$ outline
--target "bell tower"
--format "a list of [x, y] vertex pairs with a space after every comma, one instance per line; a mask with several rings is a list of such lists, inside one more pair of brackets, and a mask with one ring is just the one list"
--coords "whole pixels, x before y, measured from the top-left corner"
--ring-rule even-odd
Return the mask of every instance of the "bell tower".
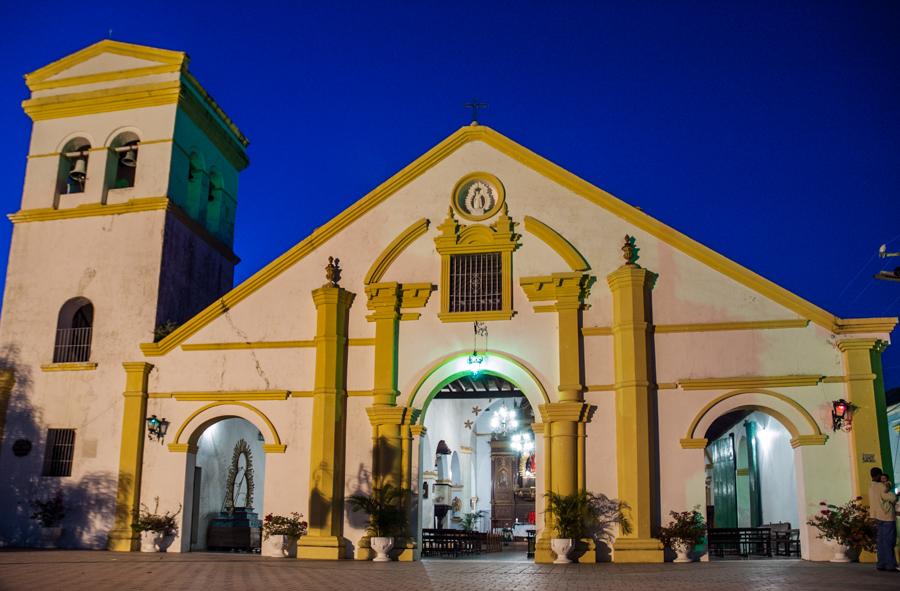
[[[159, 339], [232, 288], [234, 265], [239, 261], [232, 251], [239, 174], [248, 164], [246, 138], [190, 72], [186, 53], [104, 40], [28, 74], [25, 79], [32, 95], [21, 104], [33, 123], [20, 209], [7, 217], [14, 223], [0, 326], [0, 369], [7, 378], [0, 379], [0, 417], [0, 471], [15, 481], [42, 481], [42, 490], [77, 489], [86, 477], [115, 479], [118, 468], [124, 362], [142, 358], [138, 344]], [[25, 517], [0, 537], [27, 544], [30, 525]], [[0, 502], [27, 504], [27, 498], [7, 488], [0, 490]], [[12, 443], [27, 439], [32, 450], [22, 457], [9, 453]], [[16, 513], [29, 514], [27, 505]]]

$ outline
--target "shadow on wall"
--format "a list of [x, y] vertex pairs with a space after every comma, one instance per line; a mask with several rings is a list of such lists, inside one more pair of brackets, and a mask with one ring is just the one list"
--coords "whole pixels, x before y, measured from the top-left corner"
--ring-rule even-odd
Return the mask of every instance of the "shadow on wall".
[[[46, 433], [39, 410], [32, 405], [28, 397], [32, 384], [31, 369], [20, 364], [18, 347], [10, 345], [0, 348], [0, 508], [0, 547], [40, 546], [41, 542], [41, 526], [31, 516], [35, 509], [31, 503], [52, 499], [57, 493], [61, 495], [65, 512], [61, 525], [64, 531], [57, 546], [61, 547], [106, 549], [108, 532], [114, 521], [117, 478], [114, 474], [103, 472], [86, 473], [76, 480], [70, 477], [42, 477]], [[18, 456], [12, 452], [17, 441], [27, 441], [32, 446], [27, 453]], [[21, 453], [25, 444], [20, 443], [17, 450]]]
[[[366, 469], [364, 464], [360, 463], [358, 468], [356, 477], [348, 481], [348, 488], [350, 491], [347, 497], [357, 494], [361, 494], [370, 495], [373, 487], [371, 472]], [[360, 511], [352, 511], [349, 504], [345, 503], [344, 511], [345, 515], [345, 522], [349, 524], [353, 529], [366, 530], [368, 523], [368, 517]]]

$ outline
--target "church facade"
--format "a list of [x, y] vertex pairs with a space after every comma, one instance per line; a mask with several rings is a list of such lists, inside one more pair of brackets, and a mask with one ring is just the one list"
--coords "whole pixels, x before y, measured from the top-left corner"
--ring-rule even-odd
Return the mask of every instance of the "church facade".
[[[880, 359], [897, 318], [839, 318], [757, 275], [483, 125], [459, 129], [235, 288], [232, 244], [239, 172], [248, 165], [245, 137], [190, 73], [186, 54], [105, 40], [26, 76], [32, 97], [22, 104], [33, 123], [21, 208], [9, 216], [14, 225], [0, 333], [3, 361], [0, 397], [2, 503], [9, 509], [0, 520], [0, 539], [9, 546], [39, 543], [30, 503], [61, 491], [66, 510], [63, 545], [130, 551], [140, 546], [131, 526], [142, 505], [178, 512], [179, 530], [169, 552], [212, 548], [210, 515], [238, 506], [275, 514], [303, 513], [310, 524], [297, 552], [302, 559], [370, 558], [364, 527], [346, 505], [345, 496], [388, 483], [412, 491], [410, 527], [394, 554], [403, 561], [420, 557], [422, 528], [432, 527], [441, 501], [448, 507], [445, 526], [456, 527], [466, 512], [485, 511], [484, 530], [507, 520], [535, 521], [538, 562], [552, 561], [542, 493], [588, 490], [625, 501], [632, 528], [587, 549], [582, 561], [657, 562], [667, 558], [657, 537], [670, 512], [697, 508], [720, 527], [791, 521], [804, 559], [827, 560], [834, 550], [804, 523], [823, 500], [840, 503], [865, 492], [870, 467], [891, 464]], [[525, 421], [530, 448], [512, 455], [510, 477], [531, 484], [529, 515], [504, 513], [490, 442], [504, 439], [488, 419], [509, 402]], [[852, 409], [852, 423], [835, 430], [834, 403], [844, 399]], [[262, 552], [277, 553], [270, 539]]]

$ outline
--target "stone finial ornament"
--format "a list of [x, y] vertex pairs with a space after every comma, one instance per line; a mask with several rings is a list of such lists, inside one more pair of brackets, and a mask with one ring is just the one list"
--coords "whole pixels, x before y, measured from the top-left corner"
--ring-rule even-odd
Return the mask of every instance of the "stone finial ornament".
[[636, 247], [634, 237], [629, 235], [625, 235], [624, 243], [621, 249], [622, 250], [626, 265], [633, 266], [637, 266], [636, 262], [639, 257], [638, 253], [640, 249]]
[[329, 256], [328, 261], [329, 261], [325, 268], [326, 274], [326, 286], [335, 287], [339, 287], [339, 283], [341, 278], [341, 273], [340, 260], [336, 258]]

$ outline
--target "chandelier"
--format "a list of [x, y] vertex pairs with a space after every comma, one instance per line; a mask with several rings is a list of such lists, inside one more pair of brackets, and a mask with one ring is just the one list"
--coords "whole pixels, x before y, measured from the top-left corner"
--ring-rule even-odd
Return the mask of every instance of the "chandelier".
[[529, 433], [517, 433], [512, 435], [511, 440], [511, 447], [516, 451], [525, 454], [531, 453], [534, 449], [534, 443]]
[[505, 437], [509, 431], [517, 429], [519, 425], [515, 410], [509, 410], [504, 403], [498, 410], [493, 413], [490, 424], [493, 432]]

